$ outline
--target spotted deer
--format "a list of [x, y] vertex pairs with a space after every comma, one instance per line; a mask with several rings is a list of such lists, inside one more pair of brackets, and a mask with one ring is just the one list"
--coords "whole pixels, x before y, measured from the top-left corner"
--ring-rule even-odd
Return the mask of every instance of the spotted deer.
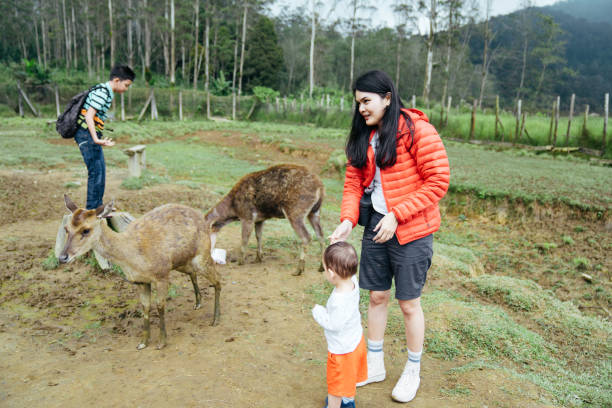
[[303, 220], [308, 219], [314, 230], [322, 251], [324, 243], [323, 233], [320, 224], [320, 211], [324, 194], [324, 187], [319, 177], [303, 166], [287, 164], [280, 164], [264, 170], [248, 174], [241, 178], [224, 198], [205, 214], [206, 223], [210, 225], [211, 241], [214, 249], [217, 232], [231, 221], [241, 221], [242, 238], [239, 264], [243, 264], [249, 238], [254, 227], [257, 240], [257, 261], [262, 262], [262, 231], [264, 221], [271, 218], [287, 218], [296, 233], [301, 240], [300, 255], [298, 266], [294, 275], [299, 275], [304, 271], [306, 247], [311, 238]]
[[137, 348], [142, 349], [148, 345], [150, 338], [150, 327], [151, 289], [153, 285], [156, 290], [156, 303], [159, 316], [160, 334], [158, 348], [163, 348], [166, 344], [165, 309], [166, 295], [168, 291], [170, 270], [175, 270], [189, 275], [195, 292], [195, 309], [201, 308], [201, 297], [196, 275], [200, 273], [206, 277], [215, 289], [215, 304], [212, 325], [218, 324], [220, 317], [219, 301], [221, 288], [221, 282], [211, 255], [211, 248], [208, 230], [201, 212], [186, 206], [175, 204], [167, 204], [156, 208], [130, 223], [123, 232], [117, 233], [108, 226], [105, 219], [113, 209], [113, 202], [102, 205], [96, 209], [88, 210], [78, 207], [68, 196], [64, 195], [66, 207], [72, 212], [71, 220], [65, 224], [66, 240], [59, 257], [60, 263], [67, 263], [93, 249], [113, 263], [121, 267], [127, 280], [140, 286], [140, 298], [144, 311], [144, 325], [142, 339]]

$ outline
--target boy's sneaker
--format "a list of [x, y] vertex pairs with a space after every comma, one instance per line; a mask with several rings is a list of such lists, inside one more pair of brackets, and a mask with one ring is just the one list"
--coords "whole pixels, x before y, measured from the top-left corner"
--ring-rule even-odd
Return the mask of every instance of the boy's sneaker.
[[394, 400], [400, 402], [410, 402], [415, 396], [420, 384], [420, 364], [414, 364], [408, 363], [393, 390], [391, 395]]
[[[341, 404], [340, 408], [356, 408], [355, 402], [354, 400], [347, 403], [346, 404], [343, 400], [341, 403]], [[328, 397], [326, 397], [325, 404], [326, 405], [322, 408], [328, 408]]]
[[367, 352], [367, 361], [368, 377], [365, 381], [357, 383], [356, 386], [359, 387], [369, 384], [369, 383], [380, 382], [384, 380], [386, 376], [386, 373], [384, 363], [384, 352]]

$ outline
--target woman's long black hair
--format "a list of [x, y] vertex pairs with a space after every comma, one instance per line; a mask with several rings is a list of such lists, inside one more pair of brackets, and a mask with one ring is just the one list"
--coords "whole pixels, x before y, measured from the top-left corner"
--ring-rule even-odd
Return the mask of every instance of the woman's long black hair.
[[[352, 87], [353, 95], [357, 91], [375, 93], [384, 98], [390, 93], [391, 101], [384, 114], [381, 125], [378, 129], [379, 137], [376, 152], [376, 165], [382, 169], [392, 166], [396, 163], [397, 133], [400, 113], [404, 116], [410, 130], [410, 134], [412, 138], [414, 126], [410, 117], [400, 110], [404, 107], [391, 78], [385, 72], [378, 70], [371, 70], [358, 77]], [[365, 167], [367, 160], [367, 152], [371, 130], [375, 128], [367, 125], [364, 118], [359, 112], [359, 105], [357, 104], [354, 111], [352, 126], [347, 142], [345, 151], [351, 165], [360, 168]]]

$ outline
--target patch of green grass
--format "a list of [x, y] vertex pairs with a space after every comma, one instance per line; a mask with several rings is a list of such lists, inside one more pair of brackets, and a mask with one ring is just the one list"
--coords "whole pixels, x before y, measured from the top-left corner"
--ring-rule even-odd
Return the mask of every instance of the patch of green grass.
[[564, 203], [569, 206], [604, 211], [612, 206], [612, 188], [608, 180], [612, 177], [612, 168], [590, 165], [585, 161], [550, 157], [517, 156], [507, 152], [500, 152], [476, 146], [453, 142], [445, 141], [445, 145], [449, 158], [452, 175], [449, 190], [455, 192], [468, 192], [482, 198], [508, 198], [514, 200], [520, 200], [526, 203], [537, 201], [543, 203]]
[[482, 275], [475, 278], [469, 279], [466, 283], [475, 285], [477, 292], [482, 295], [496, 300], [498, 296], [502, 302], [511, 308], [518, 311], [531, 311], [540, 307], [542, 289], [534, 281], [513, 278], [504, 276], [488, 275]]
[[64, 184], [64, 187], [68, 189], [73, 189], [78, 188], [81, 186], [81, 182], [77, 181], [71, 181]]
[[589, 268], [590, 268], [590, 262], [587, 258], [583, 257], [575, 257], [577, 258], [573, 258], [572, 262], [576, 268], [576, 269], [581, 270], [585, 270]]
[[142, 173], [140, 177], [129, 177], [124, 180], [121, 185], [121, 188], [128, 190], [137, 190], [154, 185], [158, 184], [167, 183], [168, 179], [164, 177], [155, 174], [145, 169]]
[[568, 245], [569, 246], [574, 245], [574, 241], [572, 237], [568, 235], [564, 235], [563, 237], [562, 235], [562, 241], [564, 245]]
[[59, 266], [59, 261], [55, 255], [54, 251], [50, 249], [49, 254], [45, 260], [43, 260], [42, 265], [43, 270], [53, 270], [58, 268]]
[[[612, 335], [612, 329], [609, 323], [582, 315], [571, 303], [558, 301], [554, 296], [535, 285], [516, 281], [513, 285], [525, 285], [527, 291], [533, 291], [532, 295], [542, 297], [540, 308], [532, 308], [533, 312], [521, 312], [532, 314], [541, 325], [550, 325], [544, 333], [572, 333], [573, 343], [559, 345], [543, 336], [519, 324], [498, 306], [486, 306], [463, 298], [450, 292], [436, 290], [423, 297], [422, 302], [427, 321], [425, 349], [431, 353], [445, 359], [453, 359], [460, 356], [464, 359], [472, 359], [473, 367], [464, 369], [475, 369], [480, 364], [503, 370], [520, 379], [530, 381], [551, 393], [560, 404], [574, 406], [611, 406], [612, 396], [609, 392], [611, 361], [605, 357], [610, 355], [610, 346], [607, 341]], [[574, 347], [578, 347], [580, 355], [574, 353]]]
[[471, 394], [471, 390], [467, 387], [458, 384], [453, 388], [442, 388], [440, 389], [440, 393], [451, 396], [466, 396]]

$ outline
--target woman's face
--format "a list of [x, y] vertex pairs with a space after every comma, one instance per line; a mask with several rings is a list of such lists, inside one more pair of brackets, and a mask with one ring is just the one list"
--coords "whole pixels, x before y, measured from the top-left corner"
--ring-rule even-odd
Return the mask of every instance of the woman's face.
[[379, 126], [385, 113], [386, 109], [390, 104], [390, 96], [389, 92], [383, 99], [379, 94], [370, 92], [364, 92], [357, 90], [355, 92], [355, 99], [358, 106], [359, 113], [364, 117], [365, 121], [368, 126]]

